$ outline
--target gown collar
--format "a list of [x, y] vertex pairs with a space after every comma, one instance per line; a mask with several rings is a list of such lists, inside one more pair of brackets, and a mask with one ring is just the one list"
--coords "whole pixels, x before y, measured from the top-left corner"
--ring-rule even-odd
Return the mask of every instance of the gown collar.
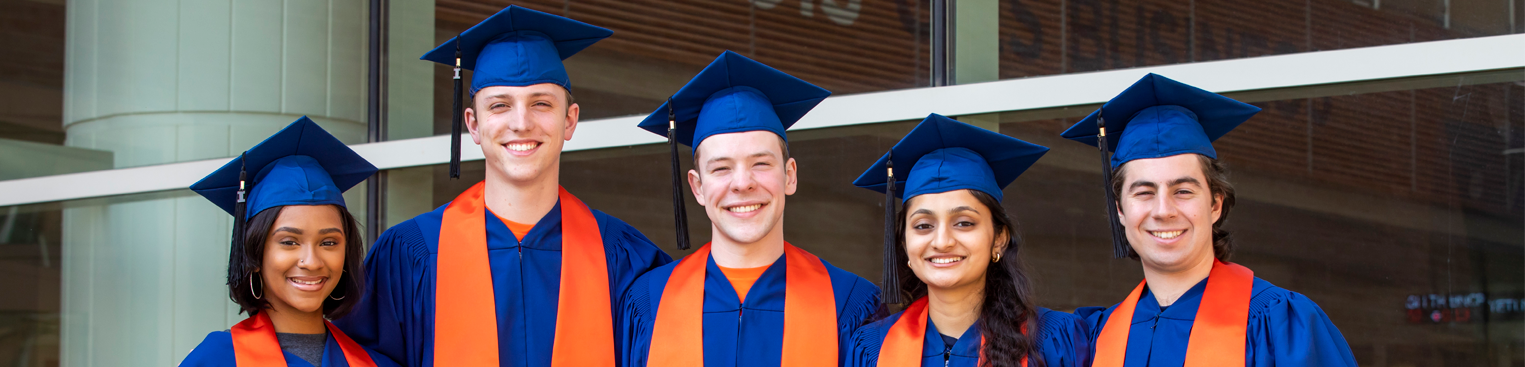
[[1140, 297], [1134, 313], [1132, 324], [1138, 324], [1148, 322], [1157, 316], [1161, 318], [1186, 321], [1194, 321], [1204, 293], [1207, 280], [1204, 278], [1186, 292], [1171, 305], [1162, 310], [1152, 292], [1147, 286]]
[[[784, 300], [786, 285], [786, 256], [780, 255], [754, 283], [748, 291], [744, 306], [748, 309], [775, 311], [783, 312], [785, 304]], [[711, 255], [707, 260], [706, 269], [704, 312], [733, 312], [743, 308], [742, 301]]]
[[[556, 251], [561, 250], [561, 244], [559, 240], [561, 219], [560, 201], [558, 200], [552, 209], [538, 221], [534, 225], [530, 231], [523, 236], [522, 244], [525, 248]], [[486, 216], [486, 224], [489, 236], [488, 249], [492, 250], [509, 249], [521, 246], [521, 242], [502, 221], [498, 215], [494, 213]], [[547, 241], [547, 239], [558, 239], [555, 241]], [[489, 208], [488, 212], [493, 213]]]
[[[982, 336], [979, 330], [979, 323], [977, 322], [967, 329], [958, 339], [951, 351], [952, 355], [974, 358], [979, 358]], [[931, 321], [929, 316], [927, 321], [926, 333], [924, 337], [923, 357], [941, 356], [947, 347], [935, 324]]]

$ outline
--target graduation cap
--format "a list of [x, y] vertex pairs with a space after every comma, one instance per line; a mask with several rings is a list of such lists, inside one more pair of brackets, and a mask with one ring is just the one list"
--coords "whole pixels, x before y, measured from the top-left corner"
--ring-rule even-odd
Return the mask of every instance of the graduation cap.
[[470, 91], [473, 95], [484, 88], [495, 86], [526, 86], [547, 83], [556, 84], [570, 91], [571, 84], [562, 61], [612, 34], [610, 30], [559, 16], [511, 5], [423, 55], [421, 59], [454, 66], [451, 165], [450, 178], [459, 178], [460, 141], [463, 107], [460, 69], [473, 70]]
[[[885, 236], [883, 285], [886, 303], [900, 303], [898, 279], [894, 271], [897, 267], [895, 225], [895, 198], [900, 198], [901, 203], [920, 195], [970, 189], [989, 194], [999, 202], [1003, 197], [1002, 189], [1033, 165], [1049, 148], [974, 126], [937, 114], [931, 114], [854, 181], [853, 185], [886, 194], [885, 217]], [[911, 168], [904, 175], [896, 176], [892, 168], [896, 166]], [[904, 188], [897, 192], [896, 186]]]
[[675, 216], [679, 249], [689, 249], [685, 207], [677, 147], [679, 143], [696, 148], [708, 137], [720, 134], [753, 131], [771, 131], [787, 141], [785, 131], [830, 94], [831, 92], [731, 51], [725, 51], [655, 111], [637, 125], [655, 134], [666, 136], [671, 150]]
[[[1114, 246], [1114, 257], [1121, 258], [1128, 255], [1123, 232], [1117, 214], [1115, 195], [1110, 188], [1112, 171], [1123, 164], [1133, 160], [1165, 157], [1193, 153], [1216, 159], [1217, 154], [1211, 143], [1260, 112], [1260, 108], [1176, 81], [1156, 74], [1150, 73], [1061, 134], [1065, 138], [1098, 147], [1101, 152], [1103, 179]], [[1115, 118], [1109, 124], [1105, 117]]]
[[[373, 175], [378, 169], [308, 118], [304, 116], [253, 147], [189, 187], [236, 218], [232, 236], [232, 253], [243, 253], [243, 238], [248, 220], [260, 212], [270, 208], [289, 205], [332, 205], [345, 206], [342, 193]], [[231, 274], [240, 276], [247, 273], [246, 269], [229, 268]]]

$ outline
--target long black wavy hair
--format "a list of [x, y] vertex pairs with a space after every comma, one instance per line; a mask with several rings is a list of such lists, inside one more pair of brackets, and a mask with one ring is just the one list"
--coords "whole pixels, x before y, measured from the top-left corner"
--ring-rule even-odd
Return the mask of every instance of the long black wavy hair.
[[[1032, 302], [1032, 285], [1019, 256], [1021, 241], [1018, 224], [1011, 219], [998, 201], [990, 195], [977, 190], [966, 190], [990, 211], [997, 240], [1004, 234], [1008, 242], [1001, 255], [1001, 261], [992, 263], [987, 270], [984, 291], [984, 298], [977, 323], [985, 343], [981, 366], [1019, 366], [1022, 357], [1029, 357], [1029, 366], [1040, 367], [1045, 365], [1037, 355], [1035, 339], [1030, 336], [1037, 332], [1037, 308]], [[896, 235], [898, 244], [896, 248], [900, 291], [904, 299], [915, 300], [927, 295], [927, 285], [906, 265], [909, 259], [906, 252], [905, 231], [909, 206], [902, 206], [897, 216]], [[1023, 334], [1024, 326], [1028, 333]]]

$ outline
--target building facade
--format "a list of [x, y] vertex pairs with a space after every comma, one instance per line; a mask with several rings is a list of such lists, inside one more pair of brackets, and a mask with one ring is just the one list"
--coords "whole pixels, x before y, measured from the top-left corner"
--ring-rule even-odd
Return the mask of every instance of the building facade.
[[[937, 112], [1054, 149], [1004, 193], [1024, 241], [1021, 255], [1036, 282], [1040, 305], [1060, 310], [1117, 303], [1143, 276], [1136, 260], [1112, 259], [1095, 149], [1059, 138], [1058, 133], [1144, 74], [1154, 72], [1260, 106], [1265, 110], [1216, 144], [1240, 198], [1227, 225], [1238, 245], [1233, 258], [1263, 278], [1317, 301], [1346, 336], [1362, 366], [1525, 366], [1525, 33], [1525, 0], [1139, 0], [531, 0], [522, 2], [445, 0], [185, 1], [157, 0], [0, 0], [0, 149], [0, 364], [19, 366], [128, 366], [177, 364], [208, 332], [225, 329], [243, 318], [228, 298], [224, 282], [230, 218], [185, 187], [299, 116], [308, 115], [384, 170], [345, 197], [371, 239], [388, 226], [446, 203], [484, 175], [480, 151], [467, 143], [462, 178], [448, 179], [451, 69], [416, 59], [424, 52], [512, 3], [614, 29], [614, 36], [565, 61], [584, 119], [562, 157], [562, 184], [593, 207], [624, 219], [676, 257], [686, 254], [674, 248], [666, 145], [634, 125], [725, 49], [741, 53], [835, 92], [790, 131], [790, 149], [800, 166], [800, 187], [786, 215], [787, 240], [867, 279], [879, 279], [883, 198], [850, 182], [928, 113]], [[709, 239], [703, 208], [688, 205], [693, 241]]]

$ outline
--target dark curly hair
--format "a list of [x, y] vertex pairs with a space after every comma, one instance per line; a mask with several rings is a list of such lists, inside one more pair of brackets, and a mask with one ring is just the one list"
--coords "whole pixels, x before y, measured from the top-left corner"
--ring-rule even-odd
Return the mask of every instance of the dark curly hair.
[[[1001, 261], [993, 263], [987, 270], [984, 291], [984, 298], [977, 323], [985, 343], [980, 366], [1019, 366], [1022, 359], [1030, 356], [1029, 366], [1040, 367], [1045, 365], [1036, 352], [1035, 339], [1031, 335], [1037, 331], [1037, 307], [1032, 303], [1033, 297], [1032, 283], [1019, 256], [1021, 241], [1018, 224], [1009, 217], [999, 201], [989, 194], [975, 190], [966, 190], [990, 210], [997, 239], [1004, 233], [1007, 238], [1007, 245], [1002, 252]], [[897, 273], [900, 279], [900, 293], [908, 299], [918, 299], [927, 295], [927, 287], [907, 265], [899, 265]], [[908, 206], [902, 206], [897, 217], [896, 235], [897, 241], [897, 264], [906, 264], [909, 258], [906, 252], [905, 234]], [[1022, 333], [1024, 326], [1028, 333]]]
[[[264, 210], [249, 219], [244, 239], [243, 251], [230, 251], [227, 279], [230, 299], [240, 306], [242, 312], [252, 316], [256, 315], [263, 309], [270, 307], [263, 289], [263, 283], [255, 271], [261, 268], [267, 239], [284, 206], [276, 206]], [[340, 300], [325, 298], [322, 307], [323, 315], [331, 320], [346, 315], [360, 299], [364, 286], [364, 272], [363, 261], [365, 249], [358, 222], [345, 208], [334, 205], [342, 220], [345, 239], [345, 256], [342, 276], [332, 295], [341, 296]], [[261, 297], [255, 298], [252, 287], [260, 287]]]
[[[1222, 203], [1220, 217], [1212, 224], [1212, 235], [1214, 256], [1220, 261], [1228, 262], [1233, 254], [1234, 246], [1233, 239], [1230, 233], [1221, 227], [1227, 222], [1231, 210], [1235, 204], [1235, 190], [1227, 178], [1228, 172], [1225, 166], [1219, 160], [1197, 154], [1200, 167], [1207, 181], [1207, 186], [1215, 201], [1222, 197]], [[1114, 170], [1111, 183], [1114, 197], [1121, 198], [1128, 165], [1124, 164]], [[1139, 260], [1139, 255], [1130, 245], [1126, 248], [1128, 257], [1135, 260]], [[1122, 238], [1123, 243], [1127, 243], [1127, 238]], [[1119, 201], [1119, 212], [1122, 207]]]

